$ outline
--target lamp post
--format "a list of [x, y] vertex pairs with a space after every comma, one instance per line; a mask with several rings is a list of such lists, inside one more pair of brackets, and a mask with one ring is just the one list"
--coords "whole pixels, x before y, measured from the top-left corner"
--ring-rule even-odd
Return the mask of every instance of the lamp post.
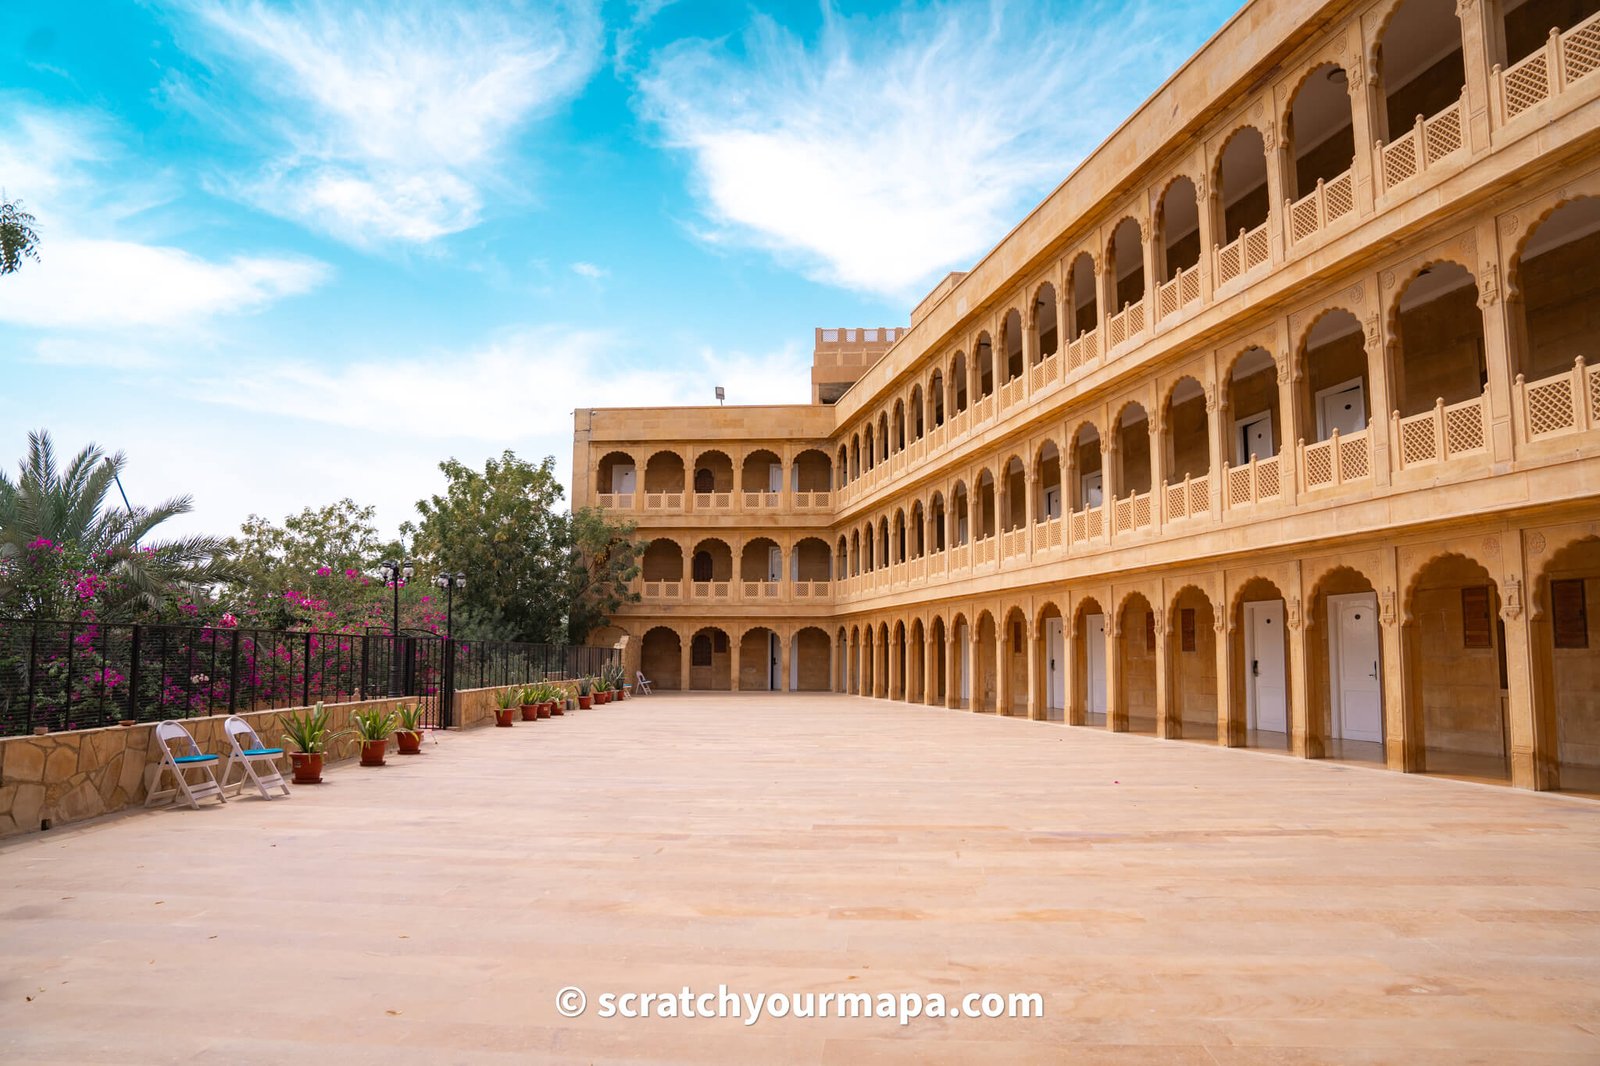
[[409, 560], [386, 560], [380, 564], [380, 568], [393, 590], [393, 621], [391, 629], [392, 645], [389, 697], [397, 697], [401, 695], [399, 612], [399, 590], [402, 579], [410, 579], [414, 573], [414, 564]]
[[453, 639], [453, 591], [459, 588], [463, 590], [466, 586], [466, 577], [464, 572], [457, 572], [453, 574], [447, 573], [438, 575], [434, 580], [434, 585], [447, 591], [447, 640]]

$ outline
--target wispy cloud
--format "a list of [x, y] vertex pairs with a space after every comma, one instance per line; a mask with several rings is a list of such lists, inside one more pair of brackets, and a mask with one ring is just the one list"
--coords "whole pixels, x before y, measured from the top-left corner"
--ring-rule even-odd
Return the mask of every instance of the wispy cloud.
[[[262, 208], [358, 245], [384, 241], [424, 242], [474, 226], [482, 215], [484, 192], [514, 135], [528, 120], [577, 94], [600, 58], [601, 26], [595, 0], [516, 4], [506, 11], [407, 1], [363, 9], [314, 0], [281, 7], [250, 0], [184, 4], [199, 32], [198, 50], [220, 74], [240, 77], [253, 97], [238, 132], [270, 148], [258, 174], [229, 181], [233, 192]], [[198, 100], [200, 95], [175, 79], [169, 86], [176, 99]]]
[[[219, 315], [256, 310], [283, 297], [305, 292], [322, 282], [329, 272], [323, 264], [301, 257], [251, 254], [212, 259], [149, 238], [136, 216], [174, 195], [167, 176], [131, 164], [112, 124], [98, 113], [31, 107], [12, 101], [0, 126], [0, 170], [12, 195], [21, 196], [39, 219], [42, 257], [0, 284], [0, 322], [45, 329], [92, 330], [191, 328]], [[85, 362], [89, 348], [40, 348], [40, 362]], [[112, 363], [127, 363], [124, 357], [108, 356]]]
[[820, 37], [810, 45], [763, 15], [755, 18], [737, 49], [725, 41], [682, 41], [658, 54], [639, 80], [639, 103], [671, 146], [689, 153], [710, 223], [704, 238], [753, 245], [799, 264], [810, 276], [849, 288], [897, 298], [915, 297], [932, 278], [981, 254], [1124, 117], [1220, 20], [1226, 4], [1166, 4], [1145, 0], [1126, 4], [1012, 3], [993, 0], [900, 11], [879, 19], [846, 19], [826, 8]]
[[[504, 440], [509, 427], [549, 423], [552, 415], [546, 397], [569, 408], [714, 404], [712, 386], [724, 385], [734, 403], [806, 403], [810, 394], [805, 362], [795, 348], [756, 354], [705, 347], [631, 367], [626, 359], [637, 347], [616, 333], [553, 324], [513, 331], [481, 347], [461, 352], [435, 351], [404, 358], [354, 360], [342, 364], [281, 358], [231, 365], [224, 374], [192, 383], [194, 398], [271, 414], [363, 430], [392, 431], [394, 411], [414, 408], [418, 397], [427, 397], [427, 416], [408, 423], [406, 433], [425, 437]], [[553, 429], [570, 441], [570, 424], [560, 420]]]
[[572, 264], [571, 268], [574, 273], [585, 278], [598, 281], [609, 276], [609, 271], [595, 264], [583, 260]]

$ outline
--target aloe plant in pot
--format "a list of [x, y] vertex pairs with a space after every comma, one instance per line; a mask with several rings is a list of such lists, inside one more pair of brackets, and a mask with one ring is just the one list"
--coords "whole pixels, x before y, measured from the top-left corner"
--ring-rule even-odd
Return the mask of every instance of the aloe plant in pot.
[[517, 712], [520, 706], [521, 694], [519, 689], [513, 687], [502, 690], [496, 695], [496, 706], [495, 710], [496, 726], [509, 728], [513, 726]]
[[355, 735], [360, 743], [361, 755], [360, 766], [375, 767], [384, 765], [388, 739], [395, 731], [397, 720], [395, 710], [387, 708], [374, 708], [364, 711], [353, 711], [351, 717]]
[[280, 722], [284, 732], [282, 740], [298, 749], [290, 753], [295, 784], [316, 784], [321, 782], [325, 754], [332, 743], [348, 735], [348, 731], [332, 731], [329, 727], [330, 714], [319, 701], [314, 709], [287, 716]]
[[519, 703], [522, 721], [535, 721], [539, 716], [539, 705], [542, 701], [541, 687], [537, 685], [531, 685], [521, 689], [519, 695]]
[[421, 754], [423, 715], [420, 705], [400, 705], [396, 713], [396, 729], [394, 734], [398, 744], [398, 755], [414, 755]]
[[590, 709], [593, 705], [593, 678], [583, 677], [577, 680], [577, 696], [579, 709]]

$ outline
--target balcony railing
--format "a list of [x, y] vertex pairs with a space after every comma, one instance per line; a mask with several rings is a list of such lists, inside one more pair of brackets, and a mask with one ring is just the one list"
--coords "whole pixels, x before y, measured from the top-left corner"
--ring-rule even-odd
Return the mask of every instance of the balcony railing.
[[1075, 544], [1102, 539], [1104, 535], [1104, 508], [1101, 504], [1091, 507], [1086, 507], [1071, 514], [1070, 531], [1071, 541]]
[[1466, 112], [1466, 95], [1463, 87], [1462, 97], [1429, 119], [1418, 114], [1412, 129], [1388, 145], [1378, 140], [1376, 147], [1384, 189], [1388, 190], [1436, 166], [1465, 146], [1464, 119]]
[[682, 512], [684, 505], [684, 492], [645, 492], [645, 511], [670, 512]]
[[1143, 493], [1132, 493], [1127, 497], [1113, 500], [1114, 533], [1122, 534], [1150, 526], [1152, 521], [1151, 504], [1151, 493], [1147, 491]]
[[1201, 295], [1199, 271], [1195, 266], [1186, 271], [1180, 268], [1173, 278], [1159, 286], [1156, 291], [1156, 320], [1159, 321], [1189, 305], [1199, 301]]
[[1183, 481], [1176, 483], [1163, 483], [1164, 520], [1169, 522], [1210, 515], [1209, 477], [1208, 473], [1197, 478], [1186, 476]]
[[1066, 370], [1070, 373], [1094, 361], [1099, 358], [1099, 340], [1097, 330], [1090, 329], [1068, 343]]
[[1328, 439], [1309, 445], [1299, 441], [1297, 446], [1301, 488], [1306, 491], [1339, 486], [1347, 482], [1369, 478], [1372, 474], [1371, 443], [1369, 431], [1365, 429], [1344, 437], [1335, 429]]
[[819, 601], [829, 598], [831, 594], [832, 582], [825, 580], [815, 580], [811, 581], [796, 581], [791, 585], [794, 600]]
[[1520, 373], [1515, 380], [1514, 387], [1525, 437], [1531, 441], [1561, 434], [1590, 429], [1600, 424], [1600, 365], [1590, 367], [1581, 355], [1575, 362], [1573, 369], [1528, 384]]
[[602, 493], [597, 495], [597, 503], [599, 507], [609, 510], [632, 510], [634, 505], [634, 494], [630, 493], [619, 494], [615, 493]]
[[1391, 439], [1396, 442], [1398, 467], [1402, 470], [1443, 461], [1467, 454], [1486, 452], [1488, 448], [1487, 394], [1447, 406], [1439, 399], [1431, 410], [1403, 418], [1396, 411], [1391, 414]]
[[1297, 243], [1318, 233], [1334, 222], [1352, 213], [1355, 208], [1353, 178], [1353, 170], [1348, 170], [1328, 181], [1319, 179], [1314, 190], [1303, 198], [1286, 204], [1291, 243]]
[[1060, 360], [1056, 353], [1052, 352], [1033, 365], [1030, 372], [1030, 387], [1032, 392], [1039, 393], [1049, 386], [1060, 380]]
[[997, 561], [997, 538], [993, 533], [974, 542], [972, 558], [974, 566], [992, 564]]
[[1052, 517], [1035, 524], [1033, 528], [1033, 552], [1037, 554], [1047, 551], [1059, 550], [1063, 545], [1063, 523], [1061, 517]]
[[648, 602], [680, 602], [683, 598], [683, 583], [680, 579], [670, 581], [644, 581], [640, 590], [641, 598]]
[[1282, 489], [1279, 456], [1259, 460], [1253, 455], [1248, 463], [1240, 467], [1223, 466], [1223, 507], [1228, 510], [1252, 506], [1265, 501], [1277, 501], [1282, 495]]
[[992, 394], [983, 397], [975, 404], [972, 410], [972, 426], [975, 427], [984, 424], [994, 419], [996, 412], [996, 397]]
[[1009, 409], [1022, 401], [1026, 395], [1026, 378], [1022, 374], [1001, 385], [999, 406], [1002, 410]]
[[753, 581], [747, 580], [741, 582], [741, 596], [744, 602], [777, 601], [780, 597], [780, 582], [775, 581], [757, 580]]
[[1241, 229], [1234, 241], [1215, 249], [1215, 284], [1219, 287], [1247, 274], [1252, 270], [1267, 263], [1270, 258], [1270, 226], [1273, 221], [1270, 217], [1252, 230]]
[[1003, 558], [1012, 558], [1026, 556], [1028, 552], [1029, 532], [1026, 525], [1010, 530], [1003, 531], [1000, 535], [1001, 540], [1000, 549]]
[[781, 492], [770, 491], [743, 492], [743, 506], [746, 511], [777, 510], [781, 505]]
[[1552, 27], [1546, 45], [1503, 71], [1497, 64], [1492, 73], [1501, 120], [1507, 122], [1545, 101], [1559, 95], [1570, 85], [1600, 68], [1600, 11], [1563, 33]]
[[827, 491], [811, 491], [809, 492], [796, 492], [792, 494], [793, 506], [799, 510], [828, 510], [831, 505], [831, 494]]
[[696, 511], [705, 512], [732, 511], [734, 494], [730, 491], [705, 493], [697, 492], [693, 494], [693, 506]]
[[1143, 333], [1146, 327], [1145, 318], [1145, 299], [1141, 298], [1124, 306], [1122, 310], [1111, 316], [1107, 323], [1108, 336], [1107, 343], [1108, 350], [1113, 350], [1130, 339]]
[[714, 581], [696, 581], [691, 583], [691, 597], [695, 600], [718, 602], [730, 602], [732, 598], [732, 592], [733, 582], [726, 580]]

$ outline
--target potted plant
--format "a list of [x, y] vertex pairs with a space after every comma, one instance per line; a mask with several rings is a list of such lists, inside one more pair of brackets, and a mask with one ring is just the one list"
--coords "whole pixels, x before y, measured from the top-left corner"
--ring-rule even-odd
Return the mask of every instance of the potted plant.
[[521, 689], [519, 694], [521, 718], [524, 722], [537, 720], [539, 705], [543, 700], [539, 686], [529, 686]]
[[324, 757], [328, 747], [332, 742], [348, 735], [347, 731], [331, 732], [329, 728], [329, 713], [320, 701], [314, 709], [285, 717], [282, 721], [283, 741], [294, 745], [298, 750], [291, 752], [294, 784], [316, 784], [321, 782]]
[[596, 678], [593, 687], [592, 701], [594, 706], [603, 706], [609, 701], [609, 689], [607, 683], [603, 678]]
[[552, 683], [546, 682], [542, 688], [542, 697], [539, 707], [538, 716], [543, 719], [548, 719], [561, 705], [560, 701], [562, 694], [560, 687]]
[[593, 679], [586, 677], [582, 677], [577, 680], [577, 699], [579, 709], [590, 709], [593, 705], [592, 699]]
[[395, 730], [397, 718], [395, 711], [389, 707], [352, 711], [351, 719], [361, 750], [360, 766], [375, 767], [384, 765], [388, 740]]
[[507, 688], [500, 691], [496, 697], [496, 726], [509, 728], [513, 726], [516, 714], [520, 706], [520, 691], [515, 688]]
[[605, 666], [602, 673], [609, 685], [613, 697], [619, 701], [626, 698], [625, 674], [620, 665], [612, 663]]
[[396, 713], [397, 728], [394, 734], [398, 744], [398, 755], [416, 755], [421, 753], [422, 733], [422, 711], [420, 705], [400, 705]]

